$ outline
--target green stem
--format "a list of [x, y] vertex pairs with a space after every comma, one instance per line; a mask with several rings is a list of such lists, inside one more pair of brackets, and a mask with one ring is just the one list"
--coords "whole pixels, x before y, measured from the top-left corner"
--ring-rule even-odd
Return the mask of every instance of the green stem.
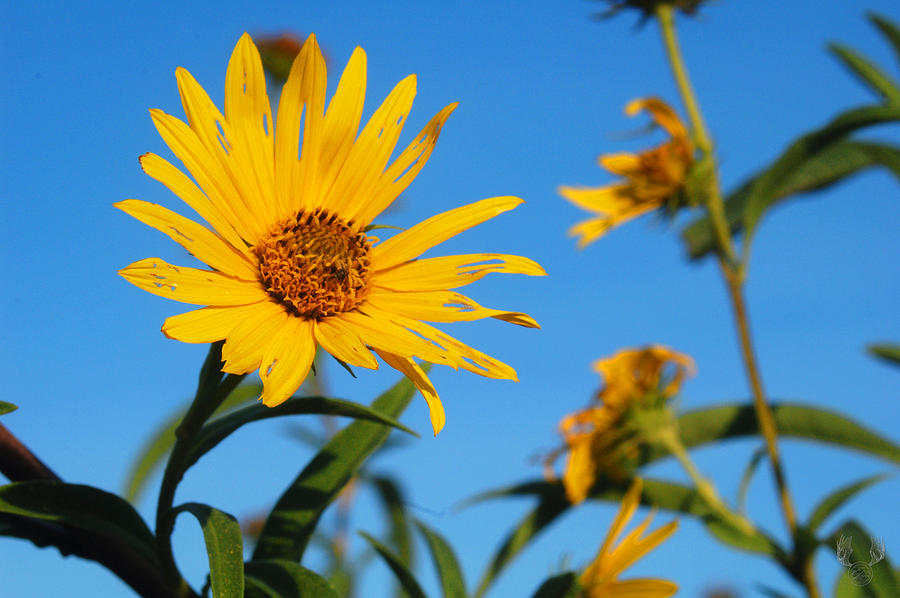
[[212, 344], [201, 371], [196, 395], [190, 407], [175, 432], [176, 440], [167, 463], [160, 489], [156, 515], [156, 532], [157, 548], [162, 566], [170, 583], [180, 598], [194, 598], [198, 596], [182, 577], [175, 562], [171, 541], [171, 535], [174, 529], [174, 518], [171, 513], [176, 489], [183, 476], [185, 469], [185, 461], [194, 439], [204, 424], [234, 389], [243, 380], [244, 375], [227, 375], [223, 381], [221, 353], [222, 341]]
[[[713, 155], [713, 145], [707, 131], [685, 68], [677, 40], [672, 5], [659, 3], [655, 12], [659, 21], [668, 58], [691, 123], [692, 138], [697, 147], [711, 166], [704, 195], [707, 210], [716, 238], [720, 266], [727, 285], [738, 332], [743, 360], [754, 398], [754, 406], [765, 441], [785, 520], [797, 552], [797, 519], [779, 455], [774, 417], [766, 399], [754, 352], [743, 294], [743, 285], [746, 275], [744, 262], [737, 259], [729, 227], [726, 218]], [[820, 593], [809, 562], [803, 573], [803, 582], [810, 598], [819, 598]]]
[[658, 432], [655, 437], [674, 455], [693, 482], [698, 494], [706, 503], [720, 518], [746, 534], [754, 535], [757, 533], [753, 524], [743, 516], [730, 509], [719, 496], [712, 482], [704, 477], [691, 459], [681, 440], [676, 428], [672, 426], [667, 426]]

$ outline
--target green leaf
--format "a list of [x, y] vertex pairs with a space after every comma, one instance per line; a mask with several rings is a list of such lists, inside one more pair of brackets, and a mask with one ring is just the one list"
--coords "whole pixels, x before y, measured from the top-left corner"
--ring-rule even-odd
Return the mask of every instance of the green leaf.
[[832, 513], [859, 492], [872, 485], [888, 477], [888, 474], [881, 474], [868, 477], [851, 484], [843, 486], [839, 488], [820, 501], [811, 514], [807, 527], [814, 533]]
[[746, 496], [753, 476], [759, 464], [767, 454], [767, 448], [764, 446], [755, 451], [746, 468], [738, 487], [736, 504], [738, 511], [742, 513], [746, 513]]
[[[322, 513], [357, 472], [365, 461], [390, 435], [391, 428], [386, 425], [363, 421], [356, 421], [344, 428], [331, 439], [307, 465], [281, 496], [268, 518], [255, 548], [253, 560], [279, 558], [299, 562]], [[405, 377], [371, 404], [372, 410], [390, 418], [399, 416], [410, 402], [415, 389], [412, 383]]]
[[389, 545], [393, 547], [401, 561], [408, 567], [413, 567], [413, 543], [410, 522], [407, 516], [402, 493], [396, 481], [386, 476], [378, 476], [372, 477], [364, 476], [374, 487], [386, 510], [390, 525], [389, 538]]
[[440, 580], [444, 598], [466, 598], [466, 589], [462, 571], [455, 554], [450, 546], [443, 537], [420, 521], [416, 520], [415, 525], [424, 537], [429, 548]]
[[873, 344], [866, 347], [869, 353], [894, 365], [900, 365], [900, 345], [892, 344]]
[[889, 102], [900, 102], [900, 89], [894, 81], [864, 56], [849, 47], [839, 44], [830, 44], [829, 48], [854, 75]]
[[561, 484], [552, 484], [544, 482], [531, 485], [536, 490], [539, 486], [540, 498], [538, 505], [527, 514], [513, 529], [507, 536], [494, 556], [482, 576], [478, 586], [474, 594], [474, 598], [481, 598], [493, 582], [526, 545], [568, 509], [571, 505], [566, 497]]
[[377, 540], [368, 534], [360, 531], [359, 534], [368, 541], [380, 556], [384, 559], [395, 575], [403, 588], [411, 598], [427, 598], [412, 573], [395, 554]]
[[8, 484], [0, 487], [0, 513], [4, 513], [59, 523], [122, 541], [151, 563], [157, 563], [156, 547], [153, 535], [141, 517], [128, 502], [115, 495], [90, 486], [66, 483], [53, 480], [34, 480]]
[[[885, 167], [900, 179], [900, 151], [897, 147], [878, 143], [842, 139], [829, 144], [811, 156], [785, 177], [773, 192], [767, 208], [793, 195], [823, 189], [865, 168], [879, 166]], [[703, 257], [715, 248], [714, 234], [710, 220], [706, 216], [693, 222], [683, 230], [682, 234], [691, 260]], [[743, 228], [743, 216], [753, 185], [762, 175], [758, 174], [729, 194], [725, 201], [725, 215], [732, 234]]]
[[868, 18], [880, 31], [893, 48], [898, 60], [900, 60], [900, 29], [896, 24], [882, 16], [875, 13], [869, 13]]
[[0, 415], [4, 415], [12, 412], [18, 409], [17, 405], [4, 401], [0, 401]]
[[551, 577], [544, 581], [532, 597], [533, 598], [575, 598], [579, 592], [579, 587], [577, 575], [573, 572], [566, 572]]
[[284, 560], [272, 559], [270, 560], [255, 560], [246, 563], [244, 567], [248, 590], [248, 598], [255, 596], [266, 596], [274, 598], [342, 598], [328, 581], [316, 573], [295, 562]]
[[[503, 542], [482, 577], [474, 596], [480, 598], [499, 574], [529, 542], [572, 506], [566, 497], [563, 485], [559, 482], [536, 481], [487, 492], [466, 501], [467, 505], [490, 498], [535, 495], [539, 498], [538, 505], [524, 517]], [[759, 529], [753, 534], [748, 534], [734, 528], [714, 515], [705, 502], [694, 489], [677, 484], [659, 480], [644, 478], [644, 486], [641, 498], [642, 504], [698, 517], [715, 537], [733, 546], [750, 551], [768, 554], [779, 560], [786, 558], [784, 550]], [[619, 503], [627, 489], [601, 478], [590, 491], [589, 498]]]
[[757, 224], [763, 213], [778, 197], [778, 189], [800, 168], [812, 157], [830, 144], [843, 138], [861, 128], [900, 120], [900, 106], [868, 106], [849, 110], [841, 114], [824, 127], [803, 136], [793, 143], [788, 148], [774, 163], [756, 179], [750, 189], [746, 208], [743, 214], [743, 224], [745, 231], [745, 248], [750, 243]]
[[[154, 471], [165, 461], [175, 443], [175, 431], [188, 409], [186, 405], [162, 424], [148, 439], [145, 443], [133, 465], [126, 479], [124, 491], [125, 498], [131, 502], [136, 502], [140, 494], [145, 487]], [[235, 389], [214, 413], [222, 413], [246, 401], [259, 396], [262, 390], [261, 385], [244, 385]]]
[[229, 435], [245, 424], [266, 419], [291, 415], [328, 415], [350, 417], [396, 428], [415, 436], [419, 435], [395, 420], [367, 406], [340, 399], [321, 397], [294, 397], [275, 407], [267, 407], [261, 404], [251, 405], [211, 421], [203, 427], [188, 452], [184, 466], [185, 471]]
[[[841, 526], [827, 542], [833, 548], [840, 561], [842, 555], [844, 562], [848, 564], [840, 576], [833, 595], [840, 598], [896, 598], [900, 582], [886, 554], [882, 551], [878, 551], [876, 541], [879, 536], [869, 534], [858, 522], [851, 520]], [[840, 555], [839, 543], [842, 536], [848, 543], [847, 554]], [[853, 583], [850, 578], [851, 573], [855, 576], [857, 583]]]
[[794, 598], [793, 596], [784, 593], [774, 588], [760, 584], [755, 587], [761, 593], [772, 598]]
[[174, 517], [181, 512], [187, 512], [195, 516], [202, 528], [209, 561], [211, 592], [215, 598], [242, 598], [244, 594], [244, 572], [242, 535], [239, 523], [233, 516], [205, 504], [187, 503], [173, 509], [170, 516]]

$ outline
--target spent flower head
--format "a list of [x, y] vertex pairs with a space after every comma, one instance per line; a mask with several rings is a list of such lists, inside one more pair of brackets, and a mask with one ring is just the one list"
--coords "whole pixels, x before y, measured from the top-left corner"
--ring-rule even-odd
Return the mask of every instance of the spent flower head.
[[427, 399], [435, 435], [445, 423], [444, 410], [436, 391], [415, 358], [500, 379], [517, 379], [513, 368], [461, 342], [429, 324], [493, 318], [528, 327], [539, 327], [527, 314], [486, 308], [454, 290], [494, 272], [545, 275], [539, 264], [520, 256], [485, 253], [419, 259], [424, 252], [463, 231], [520, 205], [522, 199], [498, 196], [444, 212], [383, 240], [369, 234], [371, 224], [410, 184], [430, 157], [441, 128], [457, 104], [444, 107], [391, 163], [390, 159], [415, 97], [416, 78], [413, 74], [399, 82], [359, 133], [366, 82], [366, 54], [360, 47], [355, 49], [326, 108], [326, 63], [313, 34], [308, 37], [293, 62], [273, 120], [260, 54], [246, 33], [237, 42], [226, 73], [224, 115], [185, 68], [175, 71], [188, 123], [156, 109], [150, 114], [161, 136], [194, 179], [154, 153], [141, 156], [143, 171], [167, 186], [208, 223], [207, 227], [151, 202], [129, 199], [115, 206], [164, 233], [208, 265], [209, 269], [174, 266], [154, 257], [133, 263], [119, 273], [131, 283], [153, 294], [205, 307], [166, 319], [161, 331], [168, 337], [193, 344], [225, 340], [222, 352], [225, 373], [244, 374], [258, 370], [264, 386], [261, 398], [266, 406], [276, 406], [291, 396], [307, 376], [318, 346], [346, 364], [377, 369], [376, 355], [409, 378]]
[[640, 446], [648, 440], [646, 431], [656, 425], [666, 425], [670, 414], [665, 403], [678, 392], [685, 376], [693, 371], [694, 365], [690, 357], [659, 345], [623, 350], [610, 357], [597, 360], [592, 368], [604, 377], [605, 383], [587, 408], [568, 415], [560, 421], [559, 430], [564, 442], [564, 447], [551, 453], [545, 461], [548, 477], [552, 477], [551, 463], [562, 453], [569, 454], [562, 480], [567, 496], [574, 505], [583, 501], [600, 474], [621, 480], [629, 476], [631, 467], [639, 455]]
[[683, 189], [693, 162], [694, 149], [687, 130], [673, 109], [660, 99], [651, 97], [633, 100], [626, 107], [625, 112], [630, 116], [644, 110], [649, 112], [655, 123], [666, 131], [671, 137], [667, 142], [637, 154], [623, 153], [603, 155], [597, 161], [610, 172], [624, 178], [619, 182], [597, 188], [560, 186], [558, 191], [562, 196], [581, 208], [595, 213], [597, 217], [580, 223], [572, 227], [569, 232], [571, 236], [579, 236], [579, 247], [583, 247], [597, 239], [610, 229], [624, 222], [661, 207]]

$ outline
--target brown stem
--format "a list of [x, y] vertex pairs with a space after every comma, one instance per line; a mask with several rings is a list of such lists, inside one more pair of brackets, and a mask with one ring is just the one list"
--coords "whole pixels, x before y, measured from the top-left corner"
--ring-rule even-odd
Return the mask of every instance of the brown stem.
[[61, 480], [58, 476], [13, 435], [4, 425], [0, 422], [0, 472], [11, 481], [38, 480]]

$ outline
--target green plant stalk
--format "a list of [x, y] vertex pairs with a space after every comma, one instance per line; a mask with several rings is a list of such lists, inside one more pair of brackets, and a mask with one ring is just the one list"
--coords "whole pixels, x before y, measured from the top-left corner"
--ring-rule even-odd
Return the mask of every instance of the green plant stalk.
[[156, 520], [156, 530], [157, 550], [164, 573], [177, 595], [182, 598], [198, 598], [196, 594], [182, 577], [175, 562], [171, 541], [175, 519], [172, 512], [176, 488], [184, 473], [184, 463], [194, 439], [206, 421], [225, 399], [243, 379], [244, 375], [228, 375], [223, 381], [221, 370], [221, 354], [222, 342], [211, 344], [209, 352], [202, 368], [196, 396], [175, 433], [176, 440], [166, 466], [162, 481], [157, 505]]
[[[661, 2], [656, 9], [656, 15], [659, 22], [668, 59], [691, 123], [692, 139], [704, 158], [710, 160], [713, 167], [707, 181], [706, 206], [713, 228], [718, 248], [719, 263], [728, 288], [739, 336], [743, 360], [754, 398], [754, 405], [775, 479], [784, 516], [796, 549], [797, 527], [797, 518], [781, 463], [777, 442], [777, 432], [770, 406], [766, 400], [749, 330], [748, 319], [742, 288], [746, 275], [745, 262], [737, 260], [735, 251], [726, 218], [715, 166], [712, 143], [707, 131], [685, 68], [677, 40], [672, 6]], [[810, 559], [804, 566], [803, 581], [810, 598], [820, 598]]]
[[705, 478], [693, 462], [683, 444], [674, 425], [670, 425], [659, 431], [654, 435], [654, 439], [658, 441], [674, 455], [693, 482], [698, 493], [714, 513], [738, 529], [748, 534], [755, 534], [756, 530], [753, 524], [745, 517], [735, 512], [726, 505], [719, 496], [712, 482]]

